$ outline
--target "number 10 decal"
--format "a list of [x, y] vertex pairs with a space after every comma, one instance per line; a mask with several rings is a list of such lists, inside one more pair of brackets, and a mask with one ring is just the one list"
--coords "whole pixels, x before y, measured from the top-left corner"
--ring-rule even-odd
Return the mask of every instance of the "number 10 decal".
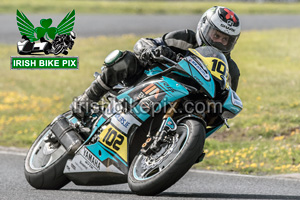
[[212, 60], [213, 64], [211, 70], [210, 70], [213, 75], [220, 80], [223, 80], [222, 75], [225, 79], [227, 73], [228, 73], [227, 71], [227, 67], [223, 61], [221, 60], [216, 59]]

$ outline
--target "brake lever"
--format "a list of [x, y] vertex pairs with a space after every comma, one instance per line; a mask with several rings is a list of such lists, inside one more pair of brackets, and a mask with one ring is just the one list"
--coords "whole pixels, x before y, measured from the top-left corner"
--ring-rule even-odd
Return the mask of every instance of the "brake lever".
[[173, 64], [174, 65], [176, 65], [178, 63], [162, 55], [158, 56], [155, 55], [154, 51], [151, 51], [151, 56], [154, 60], [161, 61], [166, 61]]

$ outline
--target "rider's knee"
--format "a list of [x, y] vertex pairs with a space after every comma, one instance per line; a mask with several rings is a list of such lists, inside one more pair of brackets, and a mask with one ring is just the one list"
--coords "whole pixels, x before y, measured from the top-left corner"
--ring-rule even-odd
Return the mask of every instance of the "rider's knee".
[[140, 68], [138, 60], [135, 55], [135, 54], [129, 51], [125, 51], [123, 52], [119, 50], [115, 50], [109, 54], [105, 59], [104, 63], [104, 67], [102, 69], [103, 79], [108, 85], [113, 86], [129, 78], [134, 76], [139, 70]]
[[105, 58], [104, 63], [107, 68], [112, 68], [117, 71], [117, 70], [121, 70], [128, 69], [133, 66], [136, 66], [137, 64], [137, 59], [134, 53], [133, 53], [129, 51], [125, 51], [123, 52], [119, 50], [115, 50], [112, 52]]

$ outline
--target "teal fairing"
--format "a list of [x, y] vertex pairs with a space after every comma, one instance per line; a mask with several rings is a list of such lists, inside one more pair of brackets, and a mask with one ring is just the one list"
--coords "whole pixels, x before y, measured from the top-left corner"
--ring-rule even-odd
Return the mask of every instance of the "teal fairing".
[[233, 118], [238, 114], [240, 113], [243, 108], [243, 105], [241, 100], [237, 94], [230, 88], [229, 89], [228, 96], [223, 104], [224, 112], [223, 110], [222, 117], [224, 119], [229, 119]]
[[185, 71], [194, 79], [199, 83], [199, 86], [204, 89], [206, 94], [207, 94], [212, 98], [216, 97], [215, 96], [215, 84], [212, 75], [211, 75], [206, 67], [199, 64], [190, 56], [188, 56], [180, 61], [178, 64], [181, 68]]
[[159, 80], [149, 81], [139, 85], [134, 88], [127, 91], [116, 97], [120, 101], [127, 101], [132, 108], [131, 113], [138, 118], [141, 122], [145, 121], [155, 112], [157, 112], [164, 107], [177, 100], [189, 94], [189, 92], [183, 85], [176, 81], [168, 77], [162, 76]]

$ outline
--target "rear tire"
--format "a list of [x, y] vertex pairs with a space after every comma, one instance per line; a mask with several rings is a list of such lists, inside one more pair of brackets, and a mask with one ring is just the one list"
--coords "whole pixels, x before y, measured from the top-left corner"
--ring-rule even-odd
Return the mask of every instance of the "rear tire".
[[[154, 169], [148, 173], [142, 173], [148, 170], [142, 168], [148, 163], [144, 160], [149, 158], [149, 156], [144, 156], [143, 154], [139, 153], [136, 155], [130, 167], [128, 177], [128, 183], [131, 190], [135, 193], [139, 195], [155, 195], [160, 193], [168, 188], [178, 181], [192, 166], [203, 151], [203, 148], [205, 140], [205, 129], [203, 125], [198, 121], [191, 119], [187, 119], [180, 123], [178, 127], [186, 127], [187, 132], [186, 136], [182, 135], [181, 137], [186, 137], [179, 143], [178, 141], [178, 150], [177, 155], [171, 154], [162, 162], [156, 166], [160, 169]], [[169, 159], [171, 162], [161, 165], [164, 161]], [[160, 157], [156, 157], [157, 161]], [[179, 129], [177, 127], [177, 133]]]
[[[63, 174], [65, 165], [68, 159], [71, 159], [73, 156], [69, 154], [61, 144], [56, 148], [52, 148], [48, 145], [51, 144], [44, 141], [44, 140], [49, 134], [50, 125], [48, 125], [42, 132], [34, 142], [29, 150], [25, 159], [25, 176], [29, 184], [33, 187], [37, 189], [60, 189], [71, 181]], [[70, 111], [64, 114], [65, 116], [71, 114]]]

